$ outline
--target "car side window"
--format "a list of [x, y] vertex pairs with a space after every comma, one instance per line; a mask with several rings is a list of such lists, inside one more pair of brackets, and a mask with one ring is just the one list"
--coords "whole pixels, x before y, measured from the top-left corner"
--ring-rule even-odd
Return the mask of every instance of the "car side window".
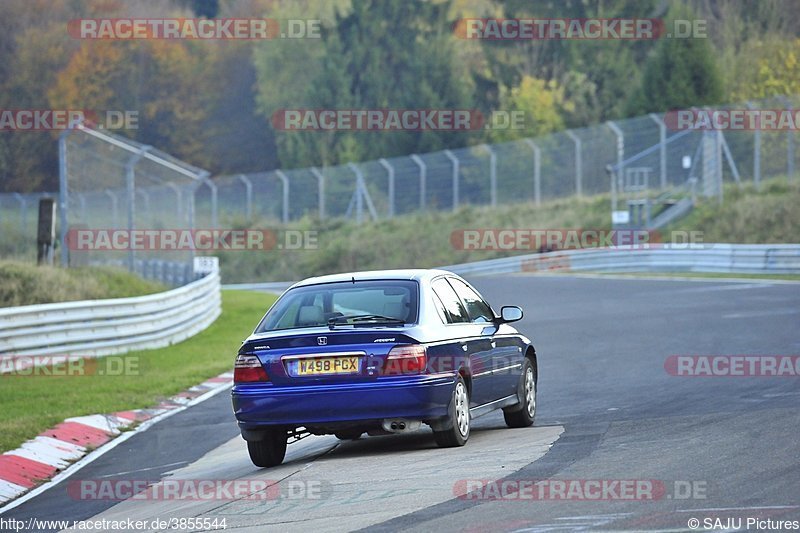
[[492, 322], [494, 319], [494, 314], [489, 305], [470, 287], [460, 280], [455, 278], [448, 278], [448, 280], [457, 294], [465, 305], [470, 321], [482, 323], [485, 322]]
[[432, 282], [432, 287], [434, 292], [444, 306], [448, 316], [448, 323], [467, 323], [471, 321], [458, 296], [451, 286], [443, 277]]

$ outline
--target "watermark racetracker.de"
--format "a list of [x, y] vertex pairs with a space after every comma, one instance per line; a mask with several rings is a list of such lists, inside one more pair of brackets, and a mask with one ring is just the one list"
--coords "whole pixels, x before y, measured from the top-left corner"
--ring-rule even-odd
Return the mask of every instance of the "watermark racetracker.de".
[[184, 228], [172, 229], [103, 229], [71, 228], [67, 233], [67, 245], [70, 251], [78, 252], [151, 251], [257, 251], [280, 250], [314, 250], [318, 248], [318, 232], [314, 230], [302, 230], [284, 229], [279, 231], [256, 229], [188, 229]]

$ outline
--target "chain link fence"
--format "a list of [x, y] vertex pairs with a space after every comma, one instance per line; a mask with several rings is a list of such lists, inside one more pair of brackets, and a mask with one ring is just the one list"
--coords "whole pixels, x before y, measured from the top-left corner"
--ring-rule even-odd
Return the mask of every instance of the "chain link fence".
[[194, 279], [192, 260], [195, 253], [187, 250], [161, 250], [153, 248], [136, 249], [133, 245], [124, 246], [111, 242], [104, 246], [99, 238], [95, 246], [84, 248], [73, 232], [86, 229], [101, 232], [107, 236], [113, 236], [115, 230], [154, 229], [195, 229], [196, 198], [200, 188], [210, 183], [208, 172], [191, 166], [159, 150], [112, 134], [79, 126], [63, 133], [59, 139], [60, 165], [59, 222], [60, 262], [71, 266], [92, 265], [109, 265], [122, 267], [150, 279], [156, 279], [170, 285], [182, 285]]
[[[692, 193], [721, 197], [721, 181], [755, 182], [784, 175], [793, 180], [798, 156], [794, 136], [797, 126], [754, 129], [733, 129], [717, 132], [675, 128], [670, 114], [653, 114], [514, 141], [319, 168], [286, 169], [209, 178], [206, 171], [191, 166], [155, 149], [109, 133], [80, 127], [62, 134], [60, 141], [60, 257], [63, 264], [116, 264], [150, 277], [180, 282], [190, 269], [191, 251], [75, 251], [64, 245], [69, 228], [111, 229], [230, 228], [281, 224], [307, 217], [321, 219], [346, 217], [361, 221], [389, 218], [426, 210], [454, 210], [464, 205], [506, 205], [518, 202], [539, 203], [558, 198], [611, 193], [615, 211], [647, 197], [692, 189]], [[43, 194], [0, 194], [0, 248], [4, 256], [35, 258], [35, 229], [36, 203]], [[793, 110], [800, 106], [796, 96], [714, 108], [729, 111], [736, 109]]]

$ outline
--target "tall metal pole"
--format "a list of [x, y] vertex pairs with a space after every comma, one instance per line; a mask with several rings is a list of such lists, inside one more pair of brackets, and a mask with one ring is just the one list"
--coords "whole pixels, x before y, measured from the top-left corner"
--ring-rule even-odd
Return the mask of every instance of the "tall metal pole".
[[253, 213], [253, 187], [252, 183], [247, 176], [243, 174], [237, 175], [237, 179], [244, 184], [245, 188], [246, 196], [246, 218], [251, 221]]
[[612, 173], [612, 179], [617, 180], [614, 184], [616, 189], [621, 193], [622, 192], [621, 181], [624, 174], [623, 162], [624, 160], [624, 132], [612, 121], [607, 121], [606, 124], [616, 136], [617, 142], [617, 157], [616, 172]]
[[660, 189], [666, 189], [667, 185], [667, 154], [666, 131], [666, 125], [658, 114], [654, 113], [650, 113], [648, 116], [658, 125], [659, 129], [660, 162]]
[[419, 205], [421, 210], [425, 210], [426, 206], [426, 196], [427, 174], [427, 167], [423, 160], [416, 154], [413, 154], [409, 156], [418, 166], [420, 170], [419, 177], [420, 199]]
[[537, 206], [541, 204], [541, 148], [531, 139], [523, 139], [533, 151], [534, 155], [534, 201]]
[[460, 162], [451, 150], [444, 150], [444, 153], [451, 162], [452, 166], [452, 210], [457, 210], [459, 203], [459, 182]]
[[277, 177], [281, 180], [283, 188], [282, 193], [282, 221], [285, 225], [289, 220], [289, 180], [287, 176], [280, 170], [276, 170], [275, 173]]
[[388, 214], [389, 218], [393, 218], [395, 214], [395, 170], [387, 160], [382, 158], [378, 161], [387, 172], [388, 182]]
[[66, 130], [59, 135], [58, 145], [59, 155], [59, 223], [60, 227], [59, 230], [61, 247], [60, 256], [61, 266], [67, 268], [69, 259], [67, 239], [68, 229], [68, 208], [69, 196], [67, 174], [68, 170], [67, 161], [66, 138], [73, 130]]
[[582, 196], [582, 143], [579, 137], [573, 131], [566, 130], [565, 133], [574, 143], [575, 147], [575, 190], [578, 197]]
[[319, 171], [319, 169], [315, 167], [311, 167], [310, 172], [315, 176], [317, 180], [318, 190], [318, 215], [321, 221], [325, 216], [325, 178], [323, 173]]

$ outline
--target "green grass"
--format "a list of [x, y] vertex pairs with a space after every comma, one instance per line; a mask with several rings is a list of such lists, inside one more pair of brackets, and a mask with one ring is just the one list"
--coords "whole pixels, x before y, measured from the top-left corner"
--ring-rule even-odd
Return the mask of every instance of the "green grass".
[[40, 304], [69, 301], [137, 296], [164, 291], [166, 287], [159, 283], [145, 280], [124, 270], [106, 267], [86, 267], [65, 269], [3, 260], [0, 264], [0, 307]]
[[[582, 198], [567, 198], [545, 202], [540, 206], [527, 203], [489, 207], [465, 206], [454, 212], [446, 211], [414, 214], [358, 225], [354, 221], [305, 219], [288, 225], [293, 229], [318, 231], [318, 250], [275, 250], [256, 253], [238, 251], [220, 254], [223, 282], [295, 280], [326, 273], [376, 269], [413, 267], [426, 268], [526, 253], [532, 251], [465, 251], [456, 249], [451, 242], [451, 233], [456, 230], [489, 228], [504, 229], [610, 229], [611, 203], [608, 194]], [[703, 231], [704, 242], [749, 243], [800, 243], [800, 179], [790, 183], [784, 177], [764, 181], [759, 192], [749, 183], [740, 188], [734, 184], [725, 184], [725, 203], [699, 198], [698, 206], [689, 216], [660, 232], [667, 242], [670, 230]], [[232, 227], [269, 227], [264, 221], [240, 221]]]
[[[241, 342], [254, 328], [261, 317], [275, 299], [274, 295], [237, 291], [223, 291], [223, 312], [216, 322], [203, 332], [181, 343], [162, 349], [139, 351], [113, 357], [125, 364], [138, 366], [138, 375], [30, 376], [0, 376], [0, 452], [16, 448], [23, 442], [69, 417], [149, 407], [168, 397], [221, 373], [232, 369], [234, 359]], [[104, 362], [98, 361], [98, 365], [102, 368]]]

